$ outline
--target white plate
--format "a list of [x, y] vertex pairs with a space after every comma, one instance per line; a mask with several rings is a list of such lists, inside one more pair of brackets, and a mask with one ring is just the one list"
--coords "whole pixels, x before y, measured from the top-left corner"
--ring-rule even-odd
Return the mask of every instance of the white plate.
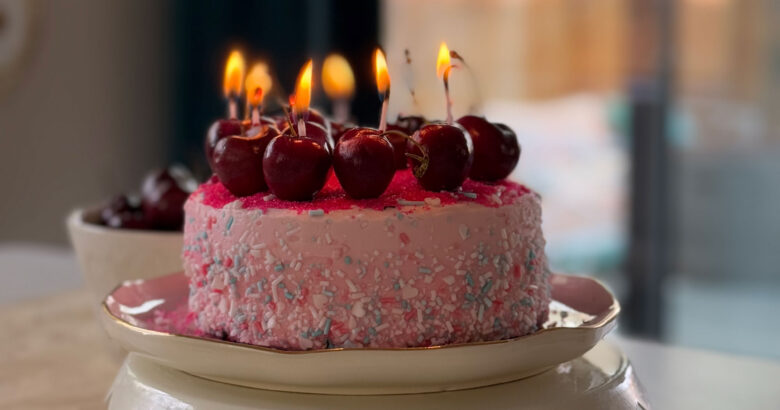
[[195, 336], [196, 332], [184, 326], [174, 332], [160, 331], [154, 319], [175, 312], [185, 312], [188, 293], [187, 279], [182, 272], [157, 278], [124, 282], [105, 299], [102, 321], [110, 336], [127, 349], [145, 356], [153, 361], [197, 376], [233, 384], [264, 389], [297, 392], [335, 394], [398, 394], [449, 391], [497, 384], [531, 376], [578, 357], [588, 351], [614, 327], [620, 308], [613, 295], [596, 280], [584, 277], [552, 275], [551, 319], [543, 329], [533, 334], [509, 340], [418, 348], [377, 349], [373, 348], [331, 349], [304, 351], [285, 351]]

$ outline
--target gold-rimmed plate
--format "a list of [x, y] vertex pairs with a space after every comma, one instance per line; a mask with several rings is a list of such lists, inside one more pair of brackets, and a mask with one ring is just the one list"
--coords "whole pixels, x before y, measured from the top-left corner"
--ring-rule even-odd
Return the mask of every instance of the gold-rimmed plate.
[[329, 349], [305, 351], [286, 351], [218, 340], [199, 335], [191, 326], [191, 318], [186, 313], [188, 285], [186, 276], [180, 272], [156, 278], [124, 282], [105, 298], [101, 319], [108, 333], [126, 349], [143, 355], [156, 362], [200, 377], [243, 386], [282, 391], [333, 394], [401, 394], [446, 391], [478, 387], [516, 380], [535, 375], [556, 365], [578, 357], [588, 351], [614, 327], [620, 308], [612, 294], [599, 282], [591, 278], [555, 274], [551, 276], [552, 296], [550, 319], [542, 329], [533, 334], [508, 340], [417, 348], [378, 349], [372, 348]]

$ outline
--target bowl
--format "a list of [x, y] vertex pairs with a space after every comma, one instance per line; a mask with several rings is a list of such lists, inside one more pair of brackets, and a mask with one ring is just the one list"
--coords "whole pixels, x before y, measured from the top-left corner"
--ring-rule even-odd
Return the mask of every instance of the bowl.
[[127, 280], [148, 279], [178, 271], [182, 269], [181, 255], [183, 236], [181, 232], [121, 229], [107, 227], [100, 224], [100, 207], [92, 207], [73, 211], [68, 217], [66, 224], [86, 284], [91, 293], [94, 309], [99, 312], [104, 297], [121, 283]]

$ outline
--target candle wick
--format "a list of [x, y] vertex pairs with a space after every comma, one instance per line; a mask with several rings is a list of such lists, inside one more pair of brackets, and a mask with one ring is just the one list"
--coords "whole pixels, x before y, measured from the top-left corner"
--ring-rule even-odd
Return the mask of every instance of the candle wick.
[[304, 120], [305, 119], [301, 118], [299, 119], [298, 120], [298, 133], [301, 137], [305, 137], [307, 136], [307, 132]]

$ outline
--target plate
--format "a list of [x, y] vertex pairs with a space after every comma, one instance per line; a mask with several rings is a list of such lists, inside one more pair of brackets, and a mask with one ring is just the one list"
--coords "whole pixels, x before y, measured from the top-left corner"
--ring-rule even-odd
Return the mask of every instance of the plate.
[[206, 337], [192, 327], [192, 316], [187, 314], [188, 279], [180, 272], [156, 278], [124, 282], [105, 298], [101, 320], [109, 335], [127, 349], [160, 364], [208, 379], [249, 387], [292, 392], [359, 395], [424, 393], [457, 390], [497, 384], [532, 376], [580, 356], [592, 348], [615, 326], [620, 307], [612, 294], [599, 282], [592, 278], [555, 274], [551, 275], [552, 295], [550, 319], [541, 330], [529, 335], [506, 340], [414, 348], [339, 348], [304, 351], [288, 351], [230, 342]]

